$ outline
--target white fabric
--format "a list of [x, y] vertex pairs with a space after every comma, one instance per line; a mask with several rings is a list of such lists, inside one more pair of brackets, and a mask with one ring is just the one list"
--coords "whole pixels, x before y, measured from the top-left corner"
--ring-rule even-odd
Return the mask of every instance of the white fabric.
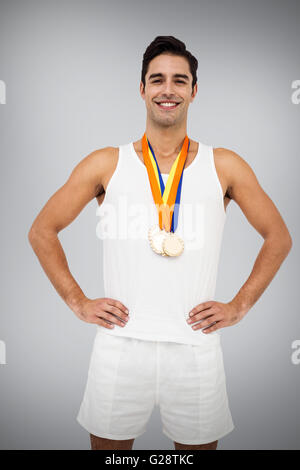
[[222, 351], [221, 346], [197, 345], [157, 341], [149, 341], [132, 338], [107, 335], [99, 329], [95, 339], [88, 374], [88, 378], [83, 400], [77, 418], [78, 422], [90, 433], [103, 438], [119, 440], [135, 438], [145, 432], [154, 407], [159, 405], [164, 434], [174, 441], [184, 444], [202, 444], [212, 442], [226, 435], [234, 429], [228, 401]]
[[[178, 257], [164, 257], [157, 254], [152, 250], [148, 240], [148, 229], [158, 222], [158, 215], [152, 194], [147, 169], [136, 153], [132, 143], [119, 146], [118, 164], [109, 182], [104, 201], [97, 209], [99, 220], [96, 232], [103, 244], [103, 262], [104, 296], [119, 300], [128, 308], [130, 318], [125, 327], [116, 325], [112, 330], [102, 326], [97, 327], [109, 335], [132, 337], [156, 341], [167, 341], [198, 345], [207, 344], [218, 344], [220, 330], [206, 334], [199, 330], [194, 331], [186, 321], [190, 310], [201, 302], [214, 300], [219, 256], [226, 213], [224, 209], [222, 189], [215, 167], [212, 146], [200, 143], [197, 155], [184, 171], [177, 229], [175, 231], [185, 242], [184, 252]], [[164, 174], [163, 179], [166, 184], [168, 175]]]

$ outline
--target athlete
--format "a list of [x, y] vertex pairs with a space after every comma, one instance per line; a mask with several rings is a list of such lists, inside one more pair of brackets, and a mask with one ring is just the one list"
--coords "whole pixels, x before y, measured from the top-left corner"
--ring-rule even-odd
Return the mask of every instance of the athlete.
[[[114, 147], [106, 147], [93, 151], [76, 165], [65, 184], [54, 193], [34, 220], [28, 235], [32, 247], [49, 279], [61, 297], [80, 320], [98, 325], [90, 362], [86, 387], [77, 420], [89, 432], [92, 450], [131, 449], [135, 438], [145, 432], [153, 407], [159, 404], [164, 434], [173, 440], [175, 449], [216, 450], [219, 439], [234, 429], [226, 388], [226, 381], [220, 337], [222, 328], [234, 325], [242, 320], [268, 286], [291, 249], [292, 239], [279, 211], [260, 185], [250, 165], [234, 151], [193, 140], [187, 134], [188, 108], [197, 95], [197, 60], [186, 48], [184, 43], [172, 36], [157, 36], [146, 50], [143, 57], [140, 93], [145, 102], [147, 114], [145, 131], [139, 140]], [[214, 299], [219, 254], [228, 205], [232, 199], [237, 203], [247, 219], [264, 240], [249, 277], [232, 300], [224, 303]], [[86, 296], [70, 272], [64, 251], [57, 234], [71, 223], [94, 197], [97, 201], [96, 213], [99, 217], [96, 232], [103, 244], [104, 298], [91, 299]]]

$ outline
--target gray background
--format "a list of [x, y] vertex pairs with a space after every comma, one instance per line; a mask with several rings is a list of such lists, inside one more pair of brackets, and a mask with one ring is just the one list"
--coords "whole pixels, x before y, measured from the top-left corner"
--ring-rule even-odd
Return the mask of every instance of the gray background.
[[[300, 10], [298, 1], [150, 1], [7, 1], [0, 2], [0, 77], [7, 85], [7, 103], [0, 106], [1, 196], [1, 300], [0, 339], [6, 342], [8, 364], [0, 366], [0, 448], [5, 449], [89, 449], [88, 433], [75, 421], [85, 385], [95, 326], [80, 321], [59, 297], [43, 271], [27, 240], [27, 234], [33, 220], [50, 197], [66, 180], [77, 163], [93, 150], [107, 146], [115, 146], [139, 139], [145, 130], [146, 109], [139, 90], [142, 55], [149, 43], [158, 35], [173, 35], [184, 41], [187, 47], [198, 59], [198, 94], [189, 111], [188, 134], [192, 139], [234, 150], [250, 164], [263, 188], [278, 207], [291, 233], [294, 243], [292, 251], [263, 295], [239, 324], [221, 330], [228, 394], [235, 430], [219, 441], [219, 449], [299, 449], [300, 423], [299, 396], [300, 366], [291, 363], [292, 342], [300, 337], [298, 300], [299, 232], [299, 121], [300, 105], [292, 104], [292, 80], [300, 79], [299, 60], [299, 24]], [[228, 208], [220, 262], [216, 300], [230, 301], [248, 277], [263, 240], [248, 222], [235, 202], [231, 202]], [[95, 236], [97, 203], [94, 199], [60, 236], [73, 275], [88, 297], [103, 297], [101, 241]], [[157, 407], [151, 416], [146, 433], [135, 440], [134, 449], [173, 449], [173, 443], [162, 433], [159, 411]]]

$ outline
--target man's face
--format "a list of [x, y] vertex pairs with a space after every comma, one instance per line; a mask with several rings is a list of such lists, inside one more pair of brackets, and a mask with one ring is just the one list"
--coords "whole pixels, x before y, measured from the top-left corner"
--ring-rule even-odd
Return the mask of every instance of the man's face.
[[[169, 127], [183, 122], [187, 117], [187, 113], [189, 105], [194, 99], [197, 92], [197, 83], [195, 86], [192, 94], [192, 75], [190, 72], [188, 60], [184, 57], [164, 53], [157, 56], [149, 62], [148, 70], [145, 77], [145, 89], [141, 81], [140, 88], [141, 95], [145, 102], [147, 110], [148, 118], [163, 127]], [[158, 104], [167, 101], [173, 101], [172, 106], [168, 105]]]

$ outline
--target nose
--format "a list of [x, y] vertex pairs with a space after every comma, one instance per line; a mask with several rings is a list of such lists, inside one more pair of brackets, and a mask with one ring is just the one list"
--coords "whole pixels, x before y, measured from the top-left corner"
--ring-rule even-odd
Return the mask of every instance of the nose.
[[173, 93], [173, 83], [171, 79], [169, 80], [165, 80], [164, 82], [163, 89], [163, 93], [167, 96], [165, 97], [171, 98], [171, 96]]

